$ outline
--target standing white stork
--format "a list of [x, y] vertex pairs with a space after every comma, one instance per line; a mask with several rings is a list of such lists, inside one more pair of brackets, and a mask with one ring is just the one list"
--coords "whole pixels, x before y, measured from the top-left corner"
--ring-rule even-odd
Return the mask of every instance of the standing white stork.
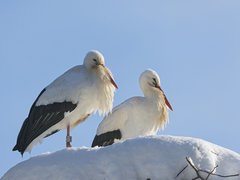
[[88, 116], [97, 111], [101, 114], [106, 114], [112, 110], [112, 106], [115, 88], [116, 90], [118, 88], [113, 79], [112, 74], [109, 69], [105, 67], [104, 56], [99, 52], [95, 50], [88, 52], [84, 59], [83, 65], [79, 65], [72, 68], [67, 71], [42, 90], [41, 92], [33, 104], [31, 108], [28, 116], [24, 122], [18, 136], [16, 144], [12, 151], [18, 150], [22, 155], [26, 151], [31, 151], [33, 145], [34, 145], [41, 141], [42, 139], [51, 135], [62, 129], [67, 128], [66, 145], [67, 147], [71, 147], [71, 142], [70, 129], [76, 126], [85, 120]]
[[112, 113], [105, 117], [98, 127], [96, 135], [92, 143], [92, 147], [97, 146], [105, 146], [113, 144], [115, 139], [124, 140], [130, 138], [134, 138], [140, 136], [144, 136], [156, 134], [159, 129], [164, 127], [168, 120], [168, 109], [173, 110], [163, 91], [160, 86], [160, 79], [158, 75], [155, 71], [149, 69], [142, 73], [139, 79], [140, 86], [144, 94], [144, 97], [133, 97], [127, 100], [113, 109]]

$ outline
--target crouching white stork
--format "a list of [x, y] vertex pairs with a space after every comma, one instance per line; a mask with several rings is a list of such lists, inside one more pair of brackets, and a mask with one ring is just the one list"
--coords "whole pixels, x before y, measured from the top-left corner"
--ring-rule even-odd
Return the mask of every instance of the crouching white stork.
[[103, 120], [99, 125], [97, 129], [96, 135], [92, 143], [92, 147], [97, 146], [105, 146], [113, 144], [116, 139], [123, 140], [130, 138], [134, 138], [140, 136], [144, 136], [156, 134], [159, 129], [164, 127], [168, 120], [168, 109], [173, 110], [163, 91], [160, 86], [160, 79], [158, 75], [155, 71], [151, 70], [145, 70], [141, 75], [139, 79], [140, 86], [144, 94], [144, 97], [133, 97], [127, 100], [113, 109], [112, 113], [107, 116]]
[[62, 129], [67, 128], [66, 145], [67, 147], [71, 147], [71, 143], [70, 129], [76, 126], [85, 120], [88, 116], [97, 111], [101, 114], [105, 114], [111, 111], [113, 102], [114, 92], [117, 86], [113, 79], [112, 75], [109, 69], [106, 69], [103, 55], [99, 52], [94, 50], [87, 53], [84, 60], [83, 65], [79, 65], [72, 68], [67, 71], [55, 80], [45, 88], [41, 92], [33, 104], [31, 108], [28, 116], [24, 122], [18, 136], [16, 144], [12, 151], [18, 150], [22, 154], [27, 151], [31, 151], [32, 147], [43, 139]]

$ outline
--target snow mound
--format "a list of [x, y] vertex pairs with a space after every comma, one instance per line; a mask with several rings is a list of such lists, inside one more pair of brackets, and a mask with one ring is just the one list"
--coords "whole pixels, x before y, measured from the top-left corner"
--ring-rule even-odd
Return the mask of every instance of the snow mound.
[[[184, 180], [199, 179], [218, 180], [223, 179], [240, 180], [240, 154], [200, 139], [186, 137], [164, 136], [152, 136], [133, 139], [117, 143], [111, 146], [100, 148], [89, 148], [85, 147], [66, 149], [52, 153], [48, 153], [37, 156], [18, 164], [7, 172], [2, 178], [2, 180], [9, 180], [16, 179], [21, 180], [29, 179], [33, 180], [38, 179], [56, 179], [60, 180], [71, 179], [110, 180], [118, 180], [127, 179], [132, 180], [136, 179], [143, 180]], [[226, 176], [225, 178], [219, 176]]]

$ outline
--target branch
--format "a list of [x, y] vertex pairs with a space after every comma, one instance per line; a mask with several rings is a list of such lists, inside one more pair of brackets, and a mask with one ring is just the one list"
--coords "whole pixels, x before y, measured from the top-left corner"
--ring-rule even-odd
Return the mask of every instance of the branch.
[[188, 166], [187, 164], [176, 176], [175, 178], [177, 178]]
[[[223, 175], [212, 173], [212, 175], [225, 178], [231, 177], [235, 177], [240, 176], [240, 174], [227, 175]], [[210, 173], [208, 171], [204, 170], [198, 170], [201, 172]]]
[[[211, 171], [203, 170], [200, 169], [195, 166], [191, 159], [192, 158], [186, 157], [186, 160], [188, 163], [196, 173], [197, 176], [191, 180], [198, 180], [196, 179], [204, 180], [208, 180], [211, 175], [214, 176], [216, 176], [226, 178], [240, 176], [240, 174], [224, 175], [217, 174], [213, 173], [218, 167], [218, 165], [214, 167]], [[188, 166], [187, 164], [177, 175], [175, 178], [177, 178]], [[203, 172], [207, 174], [207, 177], [205, 178], [203, 178], [200, 174], [200, 172]]]
[[214, 171], [215, 171], [218, 166], [219, 165], [215, 166], [212, 170], [208, 175], [206, 178], [206, 180], [211, 176], [209, 175], [212, 175]]
[[205, 180], [200, 176], [198, 168], [196, 168], [192, 161], [191, 162], [191, 158], [190, 160], [187, 156], [186, 159], [187, 161], [190, 165], [195, 171], [197, 175], [198, 176], [193, 179], [193, 180], [198, 179]]

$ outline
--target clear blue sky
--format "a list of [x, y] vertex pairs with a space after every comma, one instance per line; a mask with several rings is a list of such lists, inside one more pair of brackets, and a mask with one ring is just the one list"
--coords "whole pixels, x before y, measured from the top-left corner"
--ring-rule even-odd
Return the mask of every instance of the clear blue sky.
[[[1, 139], [0, 158], [0, 177], [12, 166], [33, 156], [46, 152], [54, 152], [65, 147], [65, 131], [60, 132], [44, 140], [42, 144], [34, 147], [31, 154], [25, 154], [23, 159], [19, 153], [10, 151], [15, 144], [18, 133], [31, 105], [41, 90], [53, 80], [69, 68], [78, 64], [82, 64], [83, 58], [89, 49], [97, 49], [104, 54], [107, 66], [112, 70], [119, 88], [115, 96], [114, 106], [118, 104], [129, 97], [142, 94], [139, 88], [138, 81], [139, 74], [148, 67], [157, 71], [160, 75], [162, 86], [174, 110], [170, 115], [170, 122], [161, 134], [198, 137], [204, 139], [240, 153], [240, 121], [239, 117], [240, 83], [240, 1], [236, 0], [166, 1], [157, 0], [153, 1], [130, 0], [116, 1], [105, 0], [99, 1], [77, 1], [49, 0], [33, 1], [1, 0], [0, 5], [0, 78], [1, 86], [0, 90], [1, 100], [0, 106], [1, 112], [1, 128], [0, 135]], [[90, 146], [97, 127], [102, 118], [96, 114], [92, 116], [84, 123], [73, 130], [73, 146]]]

